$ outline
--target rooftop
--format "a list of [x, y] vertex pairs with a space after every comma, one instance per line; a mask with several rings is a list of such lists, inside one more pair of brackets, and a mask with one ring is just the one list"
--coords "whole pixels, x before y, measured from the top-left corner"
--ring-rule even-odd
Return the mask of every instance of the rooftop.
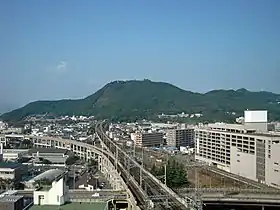
[[12, 202], [13, 203], [23, 198], [23, 196], [22, 196], [8, 195], [10, 196], [5, 196], [1, 198], [0, 197], [0, 202]]
[[13, 162], [0, 162], [0, 168], [9, 168], [14, 169], [22, 166], [22, 164]]
[[46, 148], [33, 148], [28, 152], [31, 154], [39, 152], [40, 153], [61, 153], [65, 154], [69, 151], [65, 149]]
[[64, 173], [64, 170], [56, 169], [52, 169], [48, 170], [42, 173], [30, 180], [27, 182], [33, 182], [37, 180], [46, 179], [53, 181], [57, 176], [59, 176]]
[[214, 123], [212, 124], [208, 124], [208, 127], [211, 128], [216, 128], [229, 129], [244, 130], [254, 130], [256, 129], [252, 128], [253, 127], [248, 125], [242, 124], [235, 124], [219, 123]]
[[104, 210], [107, 204], [105, 203], [70, 203], [68, 204], [67, 204], [60, 206], [40, 205], [33, 205], [29, 210], [64, 210], [76, 210], [80, 209], [87, 210]]

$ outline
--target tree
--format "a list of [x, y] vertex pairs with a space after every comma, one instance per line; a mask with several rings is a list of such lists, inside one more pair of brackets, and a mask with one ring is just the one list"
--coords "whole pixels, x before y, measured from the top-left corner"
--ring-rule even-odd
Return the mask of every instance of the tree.
[[143, 118], [148, 119], [162, 113], [169, 114], [177, 114], [181, 112], [188, 112], [188, 114], [198, 113], [202, 113], [203, 117], [198, 119], [205, 121], [224, 121], [228, 119], [235, 118], [235, 115], [226, 113], [235, 112], [238, 117], [247, 109], [267, 109], [271, 115], [270, 119], [275, 120], [280, 119], [280, 107], [278, 103], [280, 95], [268, 92], [251, 92], [244, 89], [234, 90], [215, 90], [203, 94], [186, 91], [167, 83], [144, 80], [140, 81], [133, 80], [131, 81], [117, 81], [109, 83], [95, 93], [83, 99], [77, 100], [41, 101], [32, 102], [21, 108], [5, 114], [1, 116], [2, 120], [13, 122], [17, 122], [28, 116], [35, 115], [46, 114], [54, 116], [69, 115], [94, 115], [96, 119], [105, 118], [115, 121], [132, 121]]
[[16, 182], [14, 186], [15, 188], [15, 190], [24, 190], [25, 188], [25, 187], [24, 183], [20, 182]]
[[51, 161], [47, 159], [43, 159], [42, 163], [48, 165], [52, 164], [52, 162]]
[[48, 180], [50, 179], [45, 178], [40, 180], [39, 181], [41, 186], [48, 186], [52, 184], [52, 181]]
[[35, 189], [40, 188], [40, 181], [39, 180], [35, 180], [32, 185], [33, 185], [33, 186]]
[[[185, 170], [183, 165], [178, 163], [174, 158], [172, 158], [168, 160], [166, 167], [166, 172], [167, 186], [173, 188], [177, 188], [184, 187], [188, 186], [189, 183], [187, 178], [187, 174]], [[157, 167], [154, 165], [153, 164], [151, 171], [152, 174], [156, 176], [163, 182], [164, 180], [165, 171], [164, 166], [158, 167]]]
[[76, 156], [69, 156], [66, 160], [66, 165], [73, 165], [79, 158]]
[[98, 161], [92, 158], [89, 160], [89, 164], [87, 165], [91, 166], [95, 166], [98, 165]]

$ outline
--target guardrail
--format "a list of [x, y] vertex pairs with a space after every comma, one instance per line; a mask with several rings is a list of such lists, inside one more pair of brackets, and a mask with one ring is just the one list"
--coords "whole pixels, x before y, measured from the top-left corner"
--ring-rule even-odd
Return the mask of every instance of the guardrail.
[[229, 202], [248, 203], [254, 203], [258, 204], [269, 203], [278, 203], [276, 204], [280, 205], [280, 196], [278, 195], [268, 195], [248, 194], [243, 194], [231, 195], [227, 195], [216, 193], [210, 193], [208, 194], [202, 194], [201, 197], [204, 203], [207, 202], [213, 201], [222, 202]]
[[274, 189], [250, 189], [232, 188], [186, 188], [182, 189], [177, 189], [176, 191], [179, 193], [190, 193], [194, 192], [205, 193], [211, 193], [209, 192], [218, 193], [228, 193], [232, 192], [245, 193], [264, 194], [275, 194], [280, 195], [280, 190]]
[[239, 176], [239, 175], [228, 172], [214, 167], [208, 166], [207, 169], [208, 170], [211, 172], [215, 173], [228, 178], [231, 179], [241, 182], [256, 188], [260, 189], [264, 188], [268, 188], [277, 189], [272, 187], [258, 182], [247, 178], [245, 177]]

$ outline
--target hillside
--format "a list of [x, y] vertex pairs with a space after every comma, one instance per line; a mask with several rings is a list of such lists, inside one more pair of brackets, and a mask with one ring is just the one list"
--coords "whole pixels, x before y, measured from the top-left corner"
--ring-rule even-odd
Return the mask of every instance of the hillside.
[[226, 118], [225, 112], [235, 112], [240, 115], [246, 109], [268, 109], [272, 120], [280, 119], [280, 95], [268, 92], [251, 92], [245, 89], [233, 90], [216, 90], [203, 94], [183, 90], [171, 84], [160, 82], [153, 82], [148, 80], [138, 81], [134, 80], [132, 81], [117, 81], [109, 83], [95, 93], [83, 99], [77, 100], [41, 101], [32, 102], [21, 108], [12, 111], [2, 115], [1, 118], [8, 121], [15, 121], [20, 120], [30, 115], [37, 114], [70, 115], [93, 115], [100, 118], [119, 119], [124, 119], [147, 118], [162, 113], [170, 114], [179, 112], [192, 113], [203, 113], [205, 120], [221, 120]]

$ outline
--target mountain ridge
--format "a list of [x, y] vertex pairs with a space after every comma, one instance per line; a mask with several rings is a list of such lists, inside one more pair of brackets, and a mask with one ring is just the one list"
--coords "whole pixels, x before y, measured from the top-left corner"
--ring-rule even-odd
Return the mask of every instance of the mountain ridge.
[[222, 120], [226, 112], [235, 112], [239, 114], [246, 109], [266, 109], [270, 112], [271, 119], [280, 119], [280, 104], [276, 103], [280, 100], [280, 95], [273, 93], [264, 91], [256, 92], [252, 92], [244, 88], [233, 90], [234, 89], [226, 90], [212, 90], [205, 93], [200, 93], [188, 91], [166, 82], [154, 82], [146, 79], [144, 80], [114, 81], [107, 84], [92, 94], [82, 99], [66, 99], [51, 101], [38, 101], [32, 102], [20, 108], [4, 114], [0, 117], [4, 120], [9, 121], [15, 121], [20, 120], [28, 116], [36, 114], [45, 114], [45, 113], [57, 115], [93, 115], [99, 118], [134, 119], [147, 118], [162, 113], [176, 113], [180, 112], [193, 113], [202, 113], [206, 119], [215, 118]]

